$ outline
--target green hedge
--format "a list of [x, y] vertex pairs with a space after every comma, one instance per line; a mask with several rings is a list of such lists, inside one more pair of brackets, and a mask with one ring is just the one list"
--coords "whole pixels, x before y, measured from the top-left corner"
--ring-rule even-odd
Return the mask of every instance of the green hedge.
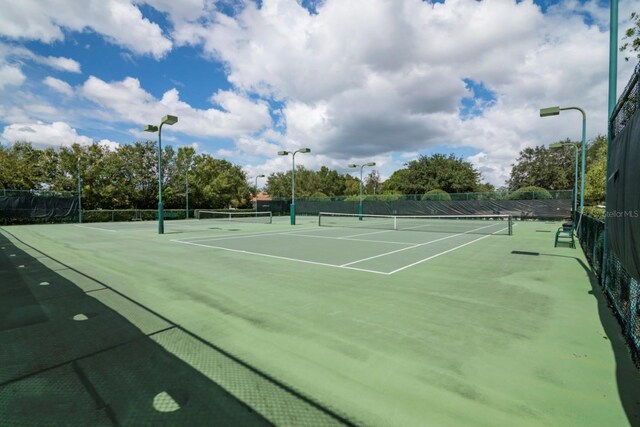
[[423, 195], [422, 194], [421, 200], [434, 200], [451, 201], [452, 199], [450, 195], [445, 191], [440, 189], [435, 189], [429, 191]]
[[540, 187], [532, 186], [525, 186], [527, 187], [522, 187], [515, 191], [509, 194], [508, 199], [511, 200], [548, 200], [553, 199], [551, 193], [547, 190]]

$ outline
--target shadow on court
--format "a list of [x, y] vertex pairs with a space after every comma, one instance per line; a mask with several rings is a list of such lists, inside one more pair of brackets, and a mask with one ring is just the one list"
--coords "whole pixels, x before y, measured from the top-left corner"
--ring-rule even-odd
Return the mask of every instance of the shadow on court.
[[609, 341], [616, 361], [616, 380], [621, 403], [631, 426], [640, 426], [640, 372], [631, 357], [629, 346], [622, 333], [620, 324], [617, 320], [604, 292], [592, 270], [583, 260], [575, 256], [523, 251], [513, 251], [512, 253], [520, 255], [560, 257], [572, 259], [579, 263], [588, 275], [591, 287], [588, 293], [596, 298], [600, 321], [606, 333], [602, 338]]
[[[28, 249], [22, 250], [0, 234], [0, 393], [0, 419], [3, 425], [227, 425], [250, 426], [271, 425], [279, 419], [273, 415], [265, 416], [165, 348], [167, 341], [193, 355], [193, 350], [185, 347], [193, 338], [173, 324], [155, 315], [96, 282], [91, 290], [84, 289], [62, 276], [67, 266], [46, 267], [44, 259], [53, 265], [57, 262]], [[282, 386], [257, 386], [249, 382], [242, 384], [243, 378], [250, 378], [244, 375], [229, 379], [229, 383], [240, 383], [235, 390], [255, 389], [267, 407], [273, 396], [272, 406], [286, 417], [298, 416], [292, 423], [299, 425], [328, 418], [331, 424], [341, 424], [341, 420], [295, 396], [286, 401], [287, 409], [277, 408], [277, 402], [282, 403]], [[209, 349], [196, 355], [218, 368], [238, 364]], [[131, 320], [109, 306], [118, 301]]]

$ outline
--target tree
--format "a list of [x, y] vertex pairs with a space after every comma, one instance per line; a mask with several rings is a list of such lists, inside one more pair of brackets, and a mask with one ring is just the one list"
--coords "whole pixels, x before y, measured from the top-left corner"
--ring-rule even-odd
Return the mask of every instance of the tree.
[[[189, 180], [192, 181], [194, 172], [192, 168], [196, 150], [192, 147], [179, 147], [174, 157], [165, 151], [163, 156], [164, 172], [167, 179], [163, 191], [163, 198], [167, 206], [170, 206], [182, 208], [186, 207], [186, 184], [187, 174], [189, 174]], [[192, 184], [190, 181], [190, 188]]]
[[316, 174], [316, 190], [328, 196], [344, 195], [345, 187], [345, 180], [344, 176], [340, 175], [336, 170], [332, 170], [324, 166], [323, 165]]
[[[50, 189], [60, 191], [77, 191], [78, 159], [82, 183], [83, 209], [155, 209], [158, 202], [158, 164], [156, 143], [151, 140], [125, 145], [114, 151], [95, 143], [87, 146], [73, 145], [69, 147], [35, 149], [29, 142], [17, 142], [10, 147], [0, 146], [0, 188], [30, 190]], [[169, 208], [185, 208], [185, 180], [188, 167], [193, 165], [189, 173], [191, 198], [190, 203], [193, 208], [250, 207], [249, 188], [246, 182], [246, 176], [240, 167], [223, 160], [214, 159], [208, 154], [197, 155], [192, 147], [180, 147], [177, 152], [170, 146], [165, 146], [162, 151], [163, 165], [162, 178], [164, 207]]]
[[606, 184], [607, 148], [607, 138], [603, 136], [599, 135], [588, 148], [587, 155], [585, 185], [585, 204], [594, 205], [603, 204], [605, 200]]
[[631, 26], [630, 28], [626, 30], [624, 37], [622, 39], [624, 42], [619, 49], [621, 52], [625, 52], [630, 56], [625, 56], [625, 60], [629, 61], [632, 56], [634, 56], [638, 59], [640, 59], [640, 15], [636, 12], [632, 12], [630, 16]]
[[383, 185], [383, 191], [398, 191], [404, 194], [423, 194], [434, 189], [441, 189], [448, 193], [474, 192], [480, 185], [481, 174], [468, 162], [451, 154], [447, 156], [442, 154], [435, 154], [431, 157], [423, 156], [408, 163], [406, 168], [397, 170]]
[[273, 198], [289, 198], [291, 194], [291, 175], [290, 171], [285, 173], [281, 172], [273, 173], [268, 176], [266, 186], [267, 191], [269, 195]]
[[194, 166], [190, 175], [190, 193], [194, 208], [212, 208], [217, 209], [229, 207], [237, 208], [250, 207], [250, 191], [245, 172], [240, 167], [225, 160], [215, 159], [206, 153], [194, 157]]
[[47, 187], [46, 181], [39, 164], [41, 161], [42, 151], [33, 148], [29, 142], [20, 141], [14, 144], [9, 148], [3, 150], [3, 154], [1, 158], [3, 162], [2, 169], [3, 169], [1, 186], [6, 189], [24, 189], [28, 190], [33, 189], [43, 189]]
[[381, 179], [379, 173], [375, 170], [371, 170], [365, 179], [365, 192], [368, 194], [376, 194], [380, 192], [381, 184]]
[[587, 172], [592, 164], [596, 163], [602, 159], [606, 159], [607, 147], [608, 142], [607, 137], [599, 134], [596, 138], [587, 144], [586, 157], [586, 166]]
[[[340, 174], [336, 171], [323, 166], [319, 171], [314, 171], [307, 169], [302, 166], [296, 167], [295, 182], [296, 197], [308, 197], [318, 193], [321, 193], [327, 196], [336, 196], [345, 194], [358, 194], [359, 190], [359, 180], [348, 174]], [[291, 171], [285, 173], [281, 172], [271, 174], [267, 180], [267, 191], [273, 198], [290, 198], [291, 194]], [[356, 191], [352, 193], [354, 185], [354, 180]]]
[[[542, 146], [537, 146], [534, 148], [528, 147], [521, 151], [518, 158], [512, 168], [510, 177], [507, 184], [511, 190], [516, 190], [521, 187], [530, 186], [534, 186], [544, 188], [550, 190], [561, 190], [573, 188], [574, 184], [575, 164], [575, 149], [570, 146], [563, 147], [562, 149], [552, 150]], [[573, 143], [568, 139], [560, 142], [565, 143]]]
[[345, 189], [343, 194], [348, 196], [352, 196], [359, 195], [360, 187], [360, 180], [348, 174], [344, 175], [345, 184], [344, 185]]

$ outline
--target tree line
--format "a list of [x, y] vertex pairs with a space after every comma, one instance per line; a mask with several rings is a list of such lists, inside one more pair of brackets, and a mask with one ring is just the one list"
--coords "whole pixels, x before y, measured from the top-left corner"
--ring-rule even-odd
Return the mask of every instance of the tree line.
[[[75, 144], [70, 147], [37, 149], [27, 142], [18, 142], [9, 147], [0, 145], [0, 188], [22, 190], [77, 191], [78, 173], [81, 179], [83, 209], [155, 209], [158, 201], [158, 165], [156, 143], [151, 140], [122, 146], [114, 151], [98, 144], [83, 146]], [[196, 154], [192, 147], [181, 147], [176, 151], [171, 145], [162, 149], [162, 171], [163, 203], [166, 208], [183, 208], [186, 203], [186, 188], [188, 177], [190, 207], [250, 207], [251, 189], [248, 184], [246, 174], [240, 167], [225, 160], [216, 159], [208, 154]]]
[[[17, 142], [9, 146], [0, 145], [0, 188], [26, 190], [77, 191], [78, 172], [81, 178], [84, 209], [153, 209], [157, 206], [158, 174], [157, 150], [155, 141], [143, 141], [121, 146], [116, 151], [97, 144], [85, 146], [75, 144], [69, 147], [39, 149], [26, 142]], [[167, 208], [183, 208], [186, 203], [186, 188], [188, 179], [190, 208], [250, 208], [252, 195], [259, 190], [241, 167], [207, 154], [197, 154], [193, 148], [164, 146], [162, 154], [163, 205]], [[483, 181], [482, 174], [470, 163], [454, 155], [435, 154], [410, 161], [383, 182], [376, 170], [370, 170], [363, 180], [363, 193], [367, 195], [385, 194], [390, 195], [423, 194], [436, 192], [449, 193], [486, 192], [496, 190], [493, 186]], [[552, 190], [572, 189], [574, 185], [575, 150], [571, 145], [575, 141], [558, 141], [567, 145], [556, 151], [543, 146], [524, 148], [513, 165], [510, 177], [503, 188], [513, 191], [525, 187], [536, 187]], [[316, 171], [298, 165], [295, 175], [296, 197], [354, 196], [359, 194], [361, 180], [347, 173], [342, 173], [324, 166]], [[588, 144], [585, 198], [589, 204], [598, 204], [604, 200], [607, 137], [599, 136]], [[272, 198], [289, 198], [291, 194], [291, 171], [271, 173], [266, 180], [265, 189]]]

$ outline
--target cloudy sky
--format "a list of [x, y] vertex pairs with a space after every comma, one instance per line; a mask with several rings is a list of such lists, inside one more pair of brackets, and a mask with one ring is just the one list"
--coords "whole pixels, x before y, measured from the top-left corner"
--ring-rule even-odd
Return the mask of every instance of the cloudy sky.
[[[253, 183], [253, 176], [291, 169], [291, 158], [276, 156], [277, 151], [311, 147], [312, 153], [296, 156], [296, 162], [314, 170], [323, 165], [347, 173], [346, 164], [375, 161], [383, 179], [420, 154], [453, 153], [472, 162], [494, 186], [502, 186], [520, 149], [568, 138], [580, 140], [581, 115], [570, 110], [559, 117], [540, 119], [538, 108], [557, 105], [583, 107], [588, 114], [587, 139], [606, 133], [608, 75], [609, 1], [549, 0], [449, 0], [443, 1], [387, 0], [0, 0], [0, 143], [6, 145], [22, 139], [44, 147], [99, 142], [113, 147], [155, 137], [142, 131], [145, 124], [157, 124], [166, 113], [180, 117], [176, 125], [163, 127], [163, 144], [188, 146], [243, 166]], [[634, 1], [620, 0], [620, 34], [628, 27]], [[624, 88], [634, 66], [620, 55], [618, 93]]]

